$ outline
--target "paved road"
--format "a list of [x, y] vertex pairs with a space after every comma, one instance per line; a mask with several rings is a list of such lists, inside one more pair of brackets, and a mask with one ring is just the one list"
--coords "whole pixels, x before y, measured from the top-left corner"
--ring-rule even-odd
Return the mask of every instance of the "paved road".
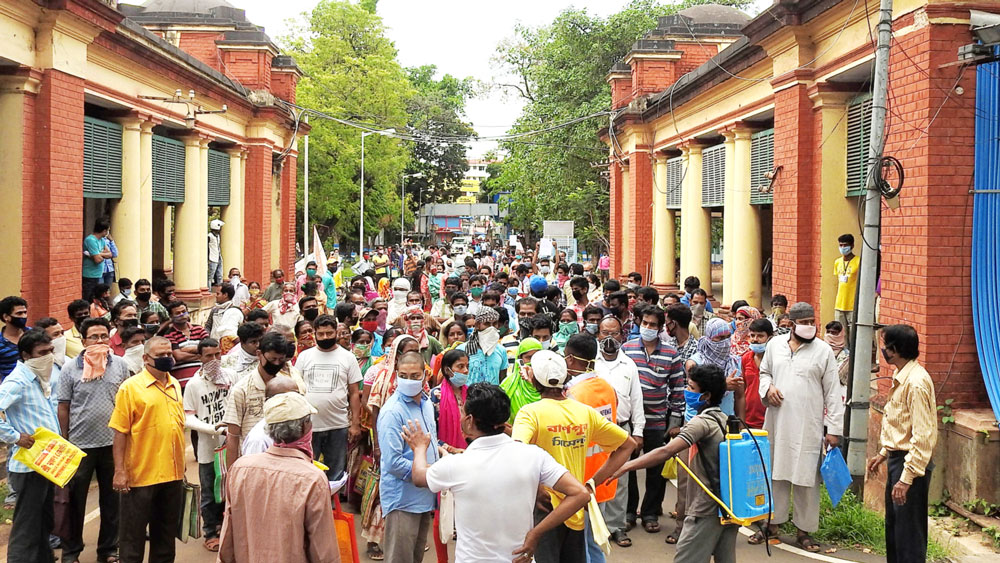
[[[634, 542], [631, 548], [614, 547], [608, 560], [615, 562], [636, 562], [646, 563], [673, 561], [674, 546], [664, 543], [666, 531], [673, 528], [673, 521], [664, 516], [661, 521], [662, 530], [655, 534], [649, 534], [638, 528], [629, 533]], [[838, 563], [845, 560], [866, 563], [875, 563], [884, 559], [859, 553], [840, 551], [833, 557], [809, 557], [773, 547], [770, 561], [777, 563], [801, 563], [816, 560]], [[93, 550], [96, 544], [99, 522], [97, 515], [97, 492], [93, 489], [88, 498], [88, 516], [90, 520], [85, 526], [84, 540], [88, 546], [80, 559], [81, 563], [96, 563], [96, 554]], [[178, 543], [176, 561], [183, 563], [210, 563], [216, 560], [215, 554], [205, 551], [202, 540], [190, 540], [187, 544]], [[768, 560], [764, 547], [747, 545], [745, 537], [741, 536], [737, 544], [737, 560], [741, 562], [756, 562]], [[197, 482], [197, 466], [189, 446], [187, 453], [187, 478]], [[669, 485], [663, 511], [674, 505], [674, 488]], [[424, 563], [432, 563], [436, 561], [433, 551], [428, 551], [424, 558]], [[0, 548], [0, 560], [6, 560], [6, 545]], [[364, 542], [359, 536], [357, 545], [364, 546]], [[362, 553], [361, 562], [369, 561]]]

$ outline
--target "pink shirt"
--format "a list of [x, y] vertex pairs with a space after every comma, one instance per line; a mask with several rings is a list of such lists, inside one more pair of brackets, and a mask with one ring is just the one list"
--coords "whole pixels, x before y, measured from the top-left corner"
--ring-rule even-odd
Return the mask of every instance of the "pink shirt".
[[606, 255], [602, 255], [599, 260], [598, 269], [605, 270], [610, 269], [610, 257]]

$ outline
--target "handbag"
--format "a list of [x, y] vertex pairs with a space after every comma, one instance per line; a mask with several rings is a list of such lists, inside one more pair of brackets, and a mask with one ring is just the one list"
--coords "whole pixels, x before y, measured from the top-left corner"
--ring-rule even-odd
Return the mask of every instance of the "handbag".
[[224, 444], [214, 450], [213, 467], [214, 471], [213, 494], [215, 503], [220, 504], [224, 502], [224, 481], [227, 473], [226, 448]]
[[438, 510], [439, 520], [439, 539], [442, 544], [447, 544], [452, 538], [455, 531], [455, 502], [454, 495], [450, 489], [444, 489], [439, 494], [439, 506]]
[[200, 492], [200, 486], [189, 483], [185, 479], [182, 487], [182, 507], [179, 517], [177, 537], [182, 543], [186, 543], [189, 538], [199, 539], [201, 535]]
[[833, 447], [827, 453], [820, 467], [820, 472], [833, 506], [836, 507], [839, 503], [845, 492], [852, 483], [852, 477], [839, 447]]
[[360, 469], [358, 473], [358, 476], [354, 484], [354, 492], [359, 495], [363, 495], [369, 480], [373, 478], [377, 479], [378, 470], [375, 466], [373, 457], [369, 455], [362, 456], [362, 459]]

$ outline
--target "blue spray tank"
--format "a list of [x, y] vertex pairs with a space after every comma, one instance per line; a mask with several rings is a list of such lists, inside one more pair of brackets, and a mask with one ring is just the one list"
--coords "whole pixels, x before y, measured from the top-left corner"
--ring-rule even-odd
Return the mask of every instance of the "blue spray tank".
[[[742, 524], [768, 519], [771, 513], [770, 483], [769, 478], [771, 472], [769, 439], [766, 431], [758, 430], [744, 431], [737, 434], [727, 434], [725, 440], [719, 444], [720, 487], [721, 499], [725, 505], [729, 507], [733, 517], [732, 522]], [[720, 516], [725, 522], [729, 516], [720, 510]]]

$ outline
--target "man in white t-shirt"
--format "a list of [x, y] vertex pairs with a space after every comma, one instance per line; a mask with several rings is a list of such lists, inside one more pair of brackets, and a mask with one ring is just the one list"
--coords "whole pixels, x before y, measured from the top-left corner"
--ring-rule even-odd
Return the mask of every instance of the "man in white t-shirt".
[[322, 454], [323, 462], [328, 468], [327, 473], [329, 480], [337, 481], [345, 470], [348, 439], [355, 440], [360, 436], [360, 383], [363, 379], [356, 357], [337, 344], [337, 321], [332, 315], [320, 315], [314, 322], [316, 346], [300, 353], [296, 361], [296, 367], [302, 372], [306, 387], [306, 398], [317, 411], [312, 417], [313, 428], [312, 447], [317, 460]]
[[221, 352], [219, 342], [212, 337], [200, 340], [197, 348], [202, 366], [188, 382], [183, 397], [183, 407], [186, 415], [185, 428], [197, 433], [196, 451], [201, 489], [200, 503], [206, 549], [214, 552], [219, 550], [219, 531], [223, 522], [224, 504], [215, 502], [214, 492], [215, 484], [214, 457], [215, 450], [223, 445], [225, 425], [222, 421], [229, 389], [236, 378], [235, 372], [221, 366]]
[[[591, 495], [578, 480], [549, 454], [540, 448], [512, 440], [503, 430], [510, 413], [510, 400], [499, 386], [477, 382], [468, 388], [461, 424], [462, 431], [471, 443], [462, 455], [442, 455], [441, 459], [428, 468], [425, 455], [431, 439], [413, 420], [403, 431], [404, 438], [413, 451], [412, 481], [415, 485], [428, 488], [436, 493], [450, 488], [455, 498], [455, 520], [458, 540], [455, 553], [457, 563], [491, 563], [499, 561], [531, 562], [539, 539], [545, 533], [558, 527], [587, 504]], [[543, 485], [565, 495], [565, 499], [535, 526], [533, 516], [538, 485]]]

